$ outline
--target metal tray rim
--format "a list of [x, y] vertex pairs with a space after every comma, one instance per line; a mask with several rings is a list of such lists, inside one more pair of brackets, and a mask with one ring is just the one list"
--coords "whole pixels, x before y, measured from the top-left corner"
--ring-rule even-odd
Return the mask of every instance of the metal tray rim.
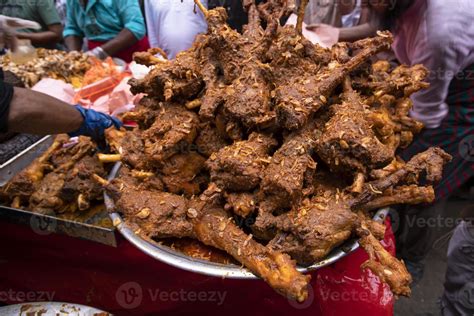
[[[170, 247], [147, 241], [136, 235], [126, 224], [118, 213], [113, 211], [115, 207], [113, 200], [104, 192], [104, 199], [106, 207], [110, 213], [109, 215], [114, 223], [118, 223], [116, 227], [123, 237], [139, 249], [148, 255], [162, 262], [177, 268], [192, 272], [210, 276], [234, 279], [257, 279], [258, 277], [243, 267], [232, 264], [226, 265], [190, 257], [172, 249]], [[298, 271], [305, 273], [319, 269], [332, 264], [358, 249], [360, 244], [355, 240], [350, 240], [341, 246], [335, 249], [329, 254], [327, 258], [308, 267], [297, 267]], [[378, 211], [373, 219], [379, 221], [384, 220], [390, 210], [387, 207]], [[118, 161], [112, 170], [109, 176], [109, 181], [115, 178], [122, 164]]]
[[51, 138], [51, 135], [47, 135], [40, 139], [36, 142], [30, 146], [19, 153], [15, 156], [11, 158], [3, 164], [0, 165], [0, 169], [5, 167], [15, 162], [19, 158], [24, 155], [28, 153], [33, 149]]

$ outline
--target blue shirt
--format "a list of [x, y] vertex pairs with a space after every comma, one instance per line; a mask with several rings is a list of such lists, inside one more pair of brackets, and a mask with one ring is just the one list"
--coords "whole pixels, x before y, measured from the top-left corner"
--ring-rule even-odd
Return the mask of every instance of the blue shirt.
[[138, 0], [89, 0], [85, 9], [82, 4], [83, 0], [67, 0], [67, 18], [65, 28], [63, 34], [64, 37], [73, 36], [84, 37], [89, 40], [105, 42], [114, 38], [125, 28], [134, 34], [137, 40], [141, 40], [146, 34], [146, 29], [143, 17], [139, 5]]

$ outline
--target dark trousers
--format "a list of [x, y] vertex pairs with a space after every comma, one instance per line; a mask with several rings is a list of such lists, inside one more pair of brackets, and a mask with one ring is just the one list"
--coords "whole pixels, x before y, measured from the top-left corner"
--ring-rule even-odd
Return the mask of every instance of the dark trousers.
[[403, 260], [418, 263], [424, 260], [432, 248], [435, 241], [435, 236], [439, 221], [441, 217], [446, 204], [447, 199], [443, 199], [432, 205], [428, 206], [411, 206], [401, 207], [392, 217], [393, 224], [396, 236], [397, 246], [397, 256]]
[[447, 269], [445, 277], [444, 292], [441, 301], [442, 316], [474, 315], [474, 225], [470, 222], [464, 221], [456, 228], [450, 241], [447, 256]]

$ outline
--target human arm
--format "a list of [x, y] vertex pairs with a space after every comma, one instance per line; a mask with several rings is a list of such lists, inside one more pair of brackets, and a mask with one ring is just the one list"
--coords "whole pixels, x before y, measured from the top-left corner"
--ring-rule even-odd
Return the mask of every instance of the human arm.
[[146, 29], [142, 13], [137, 0], [116, 0], [116, 7], [121, 20], [125, 26], [120, 33], [114, 38], [100, 47], [108, 55], [113, 55], [131, 46], [144, 37], [146, 33]]
[[68, 50], [73, 51], [81, 51], [83, 44], [84, 33], [77, 23], [75, 16], [73, 4], [70, 0], [67, 4], [66, 15], [66, 22], [65, 27], [63, 33], [65, 44]]
[[414, 105], [411, 114], [412, 117], [424, 123], [426, 128], [431, 129], [438, 128], [450, 109], [446, 101], [451, 83], [455, 76], [462, 70], [463, 64], [467, 57], [465, 50], [466, 44], [458, 37], [452, 36], [455, 34], [460, 34], [461, 30], [457, 33], [452, 30], [444, 32], [442, 26], [437, 29], [439, 33], [428, 35], [423, 39], [418, 38], [414, 52], [410, 59], [410, 65], [422, 64], [428, 69], [430, 74], [428, 80], [430, 87], [417, 93], [412, 96], [412, 100]]
[[107, 55], [111, 56], [131, 46], [137, 42], [138, 40], [132, 32], [126, 28], [124, 28], [116, 37], [101, 46], [101, 47], [105, 52]]
[[360, 24], [356, 26], [352, 27], [344, 28], [338, 28], [327, 25], [319, 24], [312, 25], [308, 25], [307, 29], [315, 32], [319, 35], [319, 33], [328, 34], [337, 34], [339, 38], [335, 39], [335, 38], [331, 41], [348, 42], [352, 42], [369, 37], [372, 37], [376, 35], [377, 30], [381, 29], [382, 23], [382, 15], [371, 8], [366, 4], [363, 3], [361, 13]]
[[63, 28], [62, 30], [61, 20], [53, 0], [44, 0], [42, 1], [37, 1], [31, 2], [34, 9], [37, 13], [39, 15], [40, 23], [47, 26], [47, 30], [43, 30], [39, 32], [30, 33], [24, 32], [17, 32], [15, 35], [20, 39], [26, 39], [30, 40], [33, 45], [38, 46], [52, 45], [57, 43], [61, 41]]
[[376, 26], [369, 23], [364, 24], [348, 28], [340, 28], [339, 31], [339, 41], [344, 42], [352, 42], [369, 37], [375, 36], [376, 32], [378, 29]]
[[63, 29], [61, 24], [54, 24], [48, 26], [48, 31], [35, 33], [16, 32], [16, 37], [20, 39], [26, 39], [30, 40], [33, 45], [38, 46], [49, 45], [57, 43], [61, 41]]
[[45, 94], [21, 88], [14, 88], [13, 97], [10, 104], [8, 119], [8, 131], [37, 134], [54, 134], [71, 132], [79, 129], [83, 122], [83, 118], [79, 112], [72, 106], [64, 102]]
[[[6, 122], [2, 119], [3, 128], [7, 131], [13, 132], [28, 133], [44, 135], [51, 134], [68, 133], [72, 136], [84, 135], [89, 136], [96, 140], [103, 139], [104, 130], [112, 126], [119, 127], [120, 123], [117, 119], [105, 114], [85, 109], [79, 106], [73, 106], [45, 94], [22, 88], [13, 88], [13, 92], [9, 86], [1, 83], [3, 91], [2, 116], [6, 115]], [[11, 99], [7, 96], [11, 93]]]
[[64, 41], [66, 46], [69, 51], [80, 51], [82, 50], [83, 42], [83, 38], [78, 36], [67, 36], [69, 37], [65, 37]]

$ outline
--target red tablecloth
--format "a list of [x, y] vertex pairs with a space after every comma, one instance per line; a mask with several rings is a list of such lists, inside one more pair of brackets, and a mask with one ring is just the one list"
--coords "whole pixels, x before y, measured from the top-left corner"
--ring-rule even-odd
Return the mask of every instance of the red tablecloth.
[[[118, 315], [178, 315], [191, 313], [210, 315], [312, 315], [393, 315], [393, 297], [386, 285], [382, 285], [372, 273], [358, 269], [360, 264], [367, 259], [366, 253], [359, 250], [333, 265], [312, 274], [312, 294], [307, 302], [298, 305], [277, 294], [261, 280], [234, 280], [209, 277], [180, 270], [162, 263], [142, 253], [120, 236], [117, 248], [55, 234], [45, 236], [34, 233], [29, 227], [0, 222], [0, 301], [9, 304], [15, 304], [26, 301], [45, 301], [49, 300], [83, 304], [96, 307]], [[392, 231], [388, 228], [384, 244], [392, 253], [395, 249]]]

